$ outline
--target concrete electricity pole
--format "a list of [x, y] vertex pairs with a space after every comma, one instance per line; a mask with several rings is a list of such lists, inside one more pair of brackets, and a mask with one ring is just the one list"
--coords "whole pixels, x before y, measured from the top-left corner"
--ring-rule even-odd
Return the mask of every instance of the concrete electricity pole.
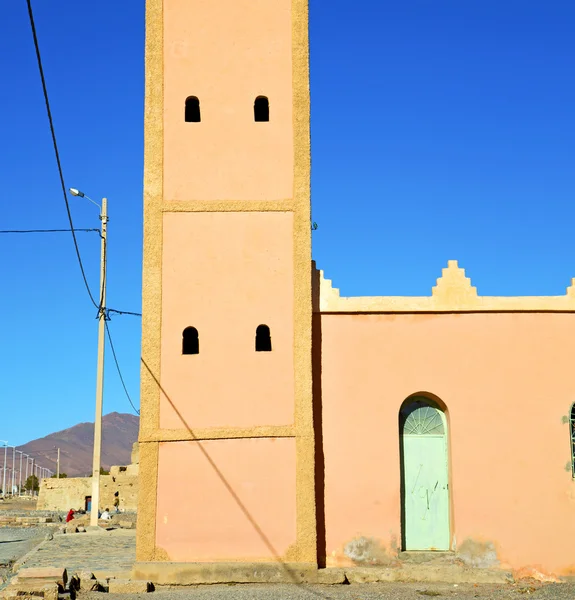
[[21, 451], [15, 451], [20, 454], [19, 477], [18, 491], [18, 495], [21, 496], [22, 480], [22, 466], [23, 452]]
[[12, 480], [11, 493], [12, 497], [14, 495], [15, 479], [15, 473], [16, 453], [16, 449], [17, 448], [13, 447], [13, 451], [12, 472]]
[[60, 477], [60, 448], [57, 448], [57, 479], [61, 478]]
[[0, 441], [4, 443], [4, 451], [5, 449], [4, 456], [3, 473], [2, 494], [3, 499], [5, 496], [6, 473], [7, 464], [7, 452], [8, 442], [4, 440], [0, 440]]
[[107, 209], [107, 199], [103, 197], [101, 206], [79, 190], [70, 188], [70, 193], [75, 196], [84, 197], [100, 208], [101, 232], [100, 294], [100, 301], [98, 319], [98, 344], [97, 367], [96, 398], [96, 406], [94, 436], [91, 507], [90, 527], [97, 527], [100, 491], [100, 477], [101, 455], [103, 401], [104, 377], [104, 352], [105, 346], [106, 292], [107, 238], [107, 224], [108, 220]]
[[104, 364], [106, 305], [106, 273], [107, 251], [107, 199], [103, 197], [102, 202], [100, 218], [102, 222], [101, 231], [101, 258], [100, 281], [100, 308], [98, 318], [98, 347], [97, 370], [96, 401], [96, 407], [94, 437], [94, 447], [92, 480], [92, 498], [90, 522], [90, 527], [97, 527], [100, 491], [100, 476], [101, 454], [103, 399], [104, 377]]

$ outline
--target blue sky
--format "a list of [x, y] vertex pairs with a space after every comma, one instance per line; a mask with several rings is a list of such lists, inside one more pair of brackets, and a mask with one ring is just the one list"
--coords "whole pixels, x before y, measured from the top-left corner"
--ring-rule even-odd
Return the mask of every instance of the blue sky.
[[[311, 0], [312, 174], [313, 217], [320, 227], [313, 235], [313, 256], [344, 295], [427, 295], [448, 259], [458, 259], [482, 295], [563, 294], [575, 271], [575, 247], [571, 239], [575, 212], [575, 79], [572, 72], [575, 61], [575, 4], [571, 0], [383, 1]], [[67, 186], [80, 188], [94, 199], [110, 198], [108, 306], [133, 311], [141, 309], [144, 1], [34, 1], [33, 6]], [[94, 310], [84, 290], [69, 234], [0, 236], [2, 340], [0, 347], [0, 437], [17, 444], [93, 418], [97, 327]], [[0, 51], [2, 138], [0, 229], [59, 228], [67, 226], [24, 0], [3, 3], [0, 14]], [[139, 405], [140, 320], [135, 317], [115, 317], [110, 324], [125, 380], [135, 402]], [[108, 352], [104, 411], [131, 412]], [[80, 245], [93, 292], [98, 288], [99, 242], [95, 234], [79, 233]], [[98, 210], [89, 202], [70, 198], [76, 227], [98, 227]]]

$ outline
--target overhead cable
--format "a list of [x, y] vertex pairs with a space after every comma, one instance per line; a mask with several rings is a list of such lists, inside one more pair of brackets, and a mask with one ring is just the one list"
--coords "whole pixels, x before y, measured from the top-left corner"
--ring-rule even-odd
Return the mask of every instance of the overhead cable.
[[93, 305], [100, 311], [102, 307], [95, 300], [88, 283], [79, 249], [75, 233], [69, 202], [67, 196], [66, 187], [60, 157], [48, 94], [41, 56], [33, 14], [31, 0], [27, 0], [29, 17], [39, 71], [41, 79], [42, 87], [47, 113], [52, 140], [62, 192], [74, 245], [77, 258], [86, 290]]

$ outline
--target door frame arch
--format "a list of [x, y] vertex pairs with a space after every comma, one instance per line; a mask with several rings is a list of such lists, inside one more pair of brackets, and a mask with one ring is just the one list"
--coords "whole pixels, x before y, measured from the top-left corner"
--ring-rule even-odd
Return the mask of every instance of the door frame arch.
[[448, 546], [448, 550], [453, 550], [453, 541], [454, 529], [453, 516], [454, 512], [452, 502], [453, 497], [452, 492], [451, 442], [449, 412], [446, 404], [437, 396], [428, 392], [416, 392], [406, 397], [402, 402], [398, 411], [398, 435], [400, 459], [400, 526], [401, 550], [406, 551], [406, 513], [405, 490], [405, 472], [403, 438], [403, 427], [402, 410], [410, 404], [418, 400], [422, 401], [430, 406], [439, 410], [444, 427], [445, 447], [445, 462], [447, 473], [447, 511], [448, 533], [449, 537]]

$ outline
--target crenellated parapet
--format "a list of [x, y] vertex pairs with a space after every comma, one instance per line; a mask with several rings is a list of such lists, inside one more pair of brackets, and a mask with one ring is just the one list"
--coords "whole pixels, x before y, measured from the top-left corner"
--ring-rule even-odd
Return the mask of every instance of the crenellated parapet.
[[463, 269], [459, 267], [457, 260], [450, 260], [432, 290], [431, 296], [365, 296], [341, 297], [339, 289], [334, 287], [332, 281], [324, 277], [324, 272], [320, 270], [317, 285], [319, 289], [319, 312], [325, 313], [416, 312], [567, 312], [575, 312], [575, 278], [571, 280], [571, 284], [563, 296], [480, 296]]

